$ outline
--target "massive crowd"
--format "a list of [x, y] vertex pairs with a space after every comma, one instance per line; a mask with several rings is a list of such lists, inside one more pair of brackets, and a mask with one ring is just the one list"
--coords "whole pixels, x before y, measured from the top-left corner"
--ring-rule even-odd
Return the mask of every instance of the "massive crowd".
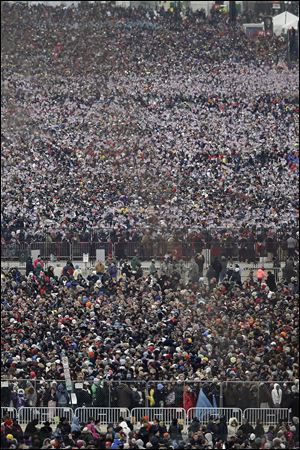
[[[119, 272], [115, 262], [97, 263], [95, 271], [86, 277], [69, 261], [63, 269], [61, 277], [55, 276], [53, 267], [45, 268], [43, 260], [27, 261], [27, 276], [14, 269], [1, 275], [2, 345], [2, 374], [11, 379], [25, 379], [64, 380], [62, 357], [65, 353], [69, 358], [71, 379], [98, 385], [112, 381], [159, 381], [167, 386], [162, 393], [154, 382], [153, 388], [154, 404], [159, 405], [161, 400], [167, 406], [182, 406], [182, 398], [171, 395], [168, 404], [166, 399], [178, 381], [206, 381], [213, 385], [225, 380], [270, 382], [285, 381], [294, 383], [293, 394], [298, 392], [298, 304], [299, 282], [293, 261], [289, 259], [284, 279], [277, 282], [272, 274], [260, 269], [242, 282], [238, 265], [225, 265], [216, 259], [207, 270], [207, 284], [200, 272], [202, 261], [191, 263], [188, 284], [182, 277], [182, 270], [176, 261], [164, 264], [158, 272], [153, 262], [148, 276], [144, 274], [138, 259], [134, 258], [131, 262], [124, 262]], [[48, 387], [45, 401], [45, 386], [41, 386], [34, 405], [47, 406], [49, 400], [56, 400], [58, 384]], [[132, 394], [126, 394], [126, 404], [115, 395], [116, 403], [109, 406], [134, 407]], [[12, 385], [14, 406], [18, 401], [18, 389], [30, 388], [30, 384], [25, 386]], [[247, 398], [253, 396], [254, 406], [257, 393], [246, 384]], [[102, 400], [104, 407], [108, 396], [101, 390]], [[265, 401], [274, 407], [269, 388], [269, 399]], [[52, 388], [54, 399], [48, 398]], [[231, 396], [243, 396], [241, 391]]]
[[228, 24], [228, 17], [215, 12], [207, 19], [200, 12], [179, 19], [166, 12], [112, 7], [98, 2], [77, 8], [2, 4], [2, 47], [1, 232], [2, 243], [73, 240], [156, 241], [171, 236], [179, 239], [209, 229], [218, 237], [220, 228], [233, 239], [260, 236], [284, 236], [289, 257], [282, 281], [276, 279], [262, 269], [242, 282], [239, 266], [227, 264], [228, 253], [213, 262], [204, 279], [200, 254], [191, 262], [188, 282], [184, 279], [180, 262], [175, 260], [157, 270], [153, 261], [149, 276], [145, 275], [137, 258], [125, 262], [119, 270], [115, 262], [97, 263], [95, 271], [86, 277], [69, 260], [60, 278], [40, 260], [28, 261], [25, 276], [17, 269], [1, 273], [2, 377], [11, 380], [2, 390], [3, 406], [67, 406], [71, 401], [65, 386], [62, 358], [68, 356], [71, 378], [83, 382], [76, 392], [79, 406], [156, 406], [195, 407], [201, 384], [208, 399], [219, 402], [220, 384], [226, 382], [223, 401], [226, 406], [291, 407], [294, 424], [280, 424], [266, 433], [243, 425], [241, 429], [223, 421], [205, 428], [198, 424], [184, 439], [175, 421], [168, 430], [161, 424], [143, 424], [138, 432], [131, 431], [131, 424], [111, 428], [103, 435], [94, 423], [70, 425], [62, 419], [55, 432], [45, 424], [42, 436], [33, 422], [23, 437], [18, 425], [6, 417], [1, 426], [1, 448], [138, 448], [282, 448], [297, 448], [299, 437], [298, 411], [299, 383], [298, 308], [299, 282], [295, 270], [299, 265], [296, 251], [298, 200], [298, 70], [284, 65], [285, 44], [281, 36], [249, 41], [238, 25]]
[[179, 25], [170, 14], [136, 9], [125, 10], [95, 3], [86, 8], [54, 8], [43, 6], [28, 8], [21, 5], [4, 4], [2, 18], [2, 140], [1, 144], [2, 188], [1, 230], [2, 243], [73, 239], [88, 241], [92, 239], [139, 241], [144, 238], [159, 240], [163, 236], [185, 236], [203, 229], [237, 228], [256, 234], [262, 227], [296, 237], [297, 228], [298, 132], [298, 78], [296, 69], [289, 70], [282, 64], [286, 49], [281, 37], [248, 41], [239, 26], [229, 26], [226, 16], [215, 14], [208, 19], [199, 14], [190, 14]]

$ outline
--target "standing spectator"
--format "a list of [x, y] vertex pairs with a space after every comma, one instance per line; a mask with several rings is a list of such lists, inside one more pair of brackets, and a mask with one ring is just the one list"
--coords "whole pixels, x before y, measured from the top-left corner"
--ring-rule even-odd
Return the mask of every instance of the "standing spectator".
[[191, 283], [198, 283], [199, 279], [199, 269], [198, 265], [193, 257], [191, 260], [189, 274], [189, 279]]
[[290, 257], [294, 257], [295, 255], [295, 251], [297, 247], [297, 240], [292, 236], [291, 236], [287, 239], [287, 243], [288, 255]]
[[269, 288], [272, 292], [276, 292], [277, 291], [277, 287], [275, 277], [276, 276], [269, 271], [268, 270], [267, 275], [266, 283]]
[[199, 277], [203, 277], [203, 271], [204, 267], [205, 259], [204, 255], [201, 253], [197, 253], [195, 257], [195, 260], [198, 265], [199, 271]]
[[262, 283], [263, 281], [267, 276], [266, 271], [265, 273], [265, 269], [263, 266], [257, 270], [256, 275], [257, 279], [259, 283]]
[[274, 387], [271, 393], [273, 405], [275, 408], [279, 408], [281, 406], [282, 398], [282, 391], [279, 385], [280, 384], [275, 383], [274, 386]]

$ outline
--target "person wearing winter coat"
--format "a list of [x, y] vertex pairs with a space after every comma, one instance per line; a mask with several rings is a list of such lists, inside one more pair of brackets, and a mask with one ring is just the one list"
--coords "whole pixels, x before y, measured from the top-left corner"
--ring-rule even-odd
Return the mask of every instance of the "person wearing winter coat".
[[230, 418], [229, 420], [227, 429], [228, 433], [228, 440], [231, 437], [236, 437], [237, 435], [238, 428], [239, 428], [237, 419], [234, 417]]
[[37, 394], [32, 384], [30, 382], [29, 385], [26, 387], [25, 392], [26, 405], [29, 407], [33, 407], [37, 405]]
[[254, 431], [255, 436], [260, 438], [264, 436], [265, 433], [264, 428], [260, 420], [261, 419], [257, 419], [256, 424]]
[[96, 440], [100, 438], [100, 436], [96, 429], [95, 423], [93, 418], [91, 418], [90, 417], [89, 422], [86, 426], [86, 427], [91, 433], [94, 439]]
[[78, 407], [86, 406], [87, 407], [92, 406], [92, 395], [89, 387], [89, 383], [88, 382], [84, 382], [83, 387], [77, 390], [76, 388], [75, 392], [77, 397], [77, 403]]
[[203, 271], [205, 260], [205, 258], [203, 254], [198, 253], [195, 258], [195, 260], [198, 266], [199, 270], [199, 277], [203, 277]]
[[243, 419], [243, 423], [238, 429], [238, 431], [242, 431], [243, 435], [249, 437], [250, 435], [250, 434], [254, 433], [254, 429], [251, 424], [250, 425], [248, 419]]
[[78, 417], [74, 415], [72, 419], [71, 426], [71, 433], [79, 433], [81, 432], [81, 428], [80, 423]]
[[212, 263], [212, 266], [216, 273], [217, 282], [218, 281], [219, 281], [220, 274], [222, 270], [222, 265], [217, 256]]
[[225, 256], [222, 256], [221, 259], [220, 264], [221, 262], [221, 271], [219, 275], [219, 281], [222, 283], [226, 275], [227, 269], [227, 261]]
[[104, 264], [100, 261], [97, 261], [95, 268], [96, 272], [97, 275], [101, 275], [105, 273], [105, 268]]
[[264, 267], [262, 267], [257, 270], [256, 275], [258, 282], [261, 283], [267, 276], [266, 271], [265, 273]]
[[57, 406], [60, 407], [64, 407], [68, 405], [69, 401], [69, 395], [64, 385], [59, 383], [56, 394], [57, 400]]
[[190, 408], [194, 408], [196, 406], [197, 398], [195, 394], [189, 386], [185, 386], [184, 388], [183, 399], [183, 407], [187, 413]]
[[277, 287], [275, 277], [276, 276], [269, 271], [268, 270], [268, 275], [266, 281], [267, 286], [269, 287], [270, 291], [275, 292], [277, 291]]
[[240, 268], [238, 264], [236, 264], [232, 275], [231, 277], [231, 281], [241, 286], [242, 282], [241, 281], [241, 272]]
[[282, 390], [279, 385], [280, 384], [275, 383], [274, 387], [271, 393], [272, 401], [275, 408], [279, 408], [281, 406], [282, 398]]
[[38, 419], [33, 419], [32, 421], [28, 423], [25, 429], [25, 437], [28, 436], [33, 436], [34, 434], [38, 434], [38, 430], [37, 427], [38, 423]]
[[176, 442], [177, 443], [182, 440], [182, 434], [183, 426], [179, 424], [178, 423], [178, 419], [176, 418], [174, 418], [169, 428], [168, 433], [170, 434], [170, 438], [171, 440]]
[[33, 262], [31, 257], [29, 257], [26, 262], [26, 276], [30, 275], [28, 274], [30, 273], [34, 273], [34, 269]]
[[122, 383], [117, 387], [118, 407], [121, 408], [126, 408], [131, 409], [132, 399], [132, 392], [129, 386], [127, 385]]
[[199, 268], [197, 264], [194, 259], [195, 258], [192, 258], [189, 273], [189, 280], [193, 283], [197, 283], [199, 280]]
[[150, 265], [149, 270], [150, 275], [152, 275], [152, 276], [156, 274], [157, 273], [157, 269], [155, 265], [155, 260], [152, 260]]
[[224, 443], [227, 439], [228, 431], [228, 427], [226, 422], [226, 418], [225, 416], [221, 416], [220, 419], [218, 435], [218, 438], [222, 440]]
[[50, 438], [53, 432], [53, 430], [51, 426], [49, 421], [45, 421], [47, 422], [44, 422], [43, 427], [40, 428], [40, 437], [41, 441], [44, 441], [44, 439]]
[[117, 277], [118, 269], [116, 265], [112, 263], [113, 264], [110, 264], [108, 268], [108, 272], [111, 278], [113, 279], [117, 279]]
[[18, 391], [12, 396], [13, 402], [13, 406], [17, 409], [18, 409], [25, 406], [26, 401], [25, 397], [25, 393], [24, 389], [18, 389]]
[[199, 431], [201, 425], [199, 420], [198, 417], [194, 417], [188, 429], [189, 432], [195, 433]]
[[206, 276], [208, 280], [209, 285], [211, 284], [211, 280], [214, 278], [216, 278], [216, 273], [212, 265], [210, 265], [206, 273]]
[[131, 261], [131, 267], [134, 272], [135, 272], [141, 267], [141, 263], [137, 257], [135, 256], [134, 256]]

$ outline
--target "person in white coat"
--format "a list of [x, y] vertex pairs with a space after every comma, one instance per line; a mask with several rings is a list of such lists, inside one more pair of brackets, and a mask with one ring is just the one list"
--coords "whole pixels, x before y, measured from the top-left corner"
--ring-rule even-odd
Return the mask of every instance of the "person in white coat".
[[231, 437], [236, 437], [237, 431], [239, 426], [238, 423], [237, 419], [234, 417], [233, 417], [229, 419], [228, 426], [228, 440]]
[[275, 407], [279, 408], [281, 404], [282, 400], [282, 391], [279, 385], [280, 384], [275, 383], [274, 387], [271, 393], [273, 403], [274, 407]]

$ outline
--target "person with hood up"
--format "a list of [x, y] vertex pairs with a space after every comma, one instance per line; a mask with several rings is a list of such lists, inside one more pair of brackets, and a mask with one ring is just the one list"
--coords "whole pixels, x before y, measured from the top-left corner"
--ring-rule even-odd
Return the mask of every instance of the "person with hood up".
[[59, 384], [57, 390], [56, 394], [57, 400], [57, 406], [60, 407], [66, 407], [69, 403], [69, 395], [66, 388], [63, 384]]
[[282, 400], [282, 391], [278, 383], [276, 383], [275, 382], [274, 387], [271, 393], [272, 401], [275, 408], [280, 408]]
[[71, 426], [71, 433], [79, 433], [81, 432], [81, 428], [80, 423], [78, 417], [74, 415], [72, 419]]
[[137, 270], [141, 267], [141, 263], [138, 258], [137, 256], [134, 256], [131, 261], [131, 267], [133, 272], [137, 272]]
[[86, 426], [86, 427], [91, 433], [95, 441], [100, 438], [100, 436], [97, 431], [96, 428], [96, 426], [93, 418], [91, 418], [90, 417], [89, 422]]
[[229, 419], [228, 426], [228, 439], [232, 437], [236, 437], [237, 436], [238, 426], [239, 428], [237, 418], [233, 417]]

